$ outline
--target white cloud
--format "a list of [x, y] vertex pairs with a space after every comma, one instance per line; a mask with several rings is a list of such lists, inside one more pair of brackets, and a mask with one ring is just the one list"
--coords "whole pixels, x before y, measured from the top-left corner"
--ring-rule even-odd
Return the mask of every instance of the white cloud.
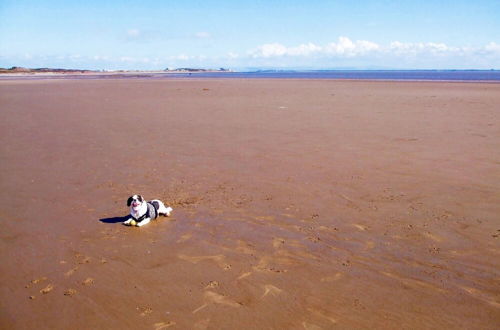
[[97, 61], [106, 61], [110, 60], [110, 57], [108, 56], [94, 55], [96, 56], [92, 56], [91, 59]]
[[266, 44], [259, 46], [258, 46], [256, 50], [250, 52], [252, 56], [256, 58], [261, 57], [267, 58], [268, 57], [273, 57], [286, 55], [287, 51], [287, 49], [284, 45], [277, 43], [273, 43], [271, 44]]
[[345, 56], [349, 57], [364, 54], [370, 52], [375, 52], [381, 49], [379, 45], [373, 42], [361, 40], [353, 42], [348, 37], [340, 37], [338, 42], [330, 43], [324, 46], [317, 45], [313, 43], [302, 44], [294, 47], [287, 47], [279, 43], [274, 43], [261, 45], [249, 52], [253, 58], [264, 58], [284, 56], [300, 56], [323, 55]]
[[375, 52], [379, 51], [381, 47], [377, 44], [373, 42], [363, 40], [359, 40], [354, 42], [349, 39], [349, 38], [341, 36], [337, 43], [332, 43], [328, 44], [325, 48], [325, 53], [332, 55], [338, 55], [342, 56], [351, 57], [364, 54], [371, 52]]
[[141, 35], [141, 31], [137, 29], [130, 29], [128, 30], [127, 31], [127, 36], [131, 38], [136, 38], [140, 36]]
[[275, 43], [263, 44], [248, 52], [249, 57], [256, 59], [268, 59], [282, 57], [293, 57], [337, 58], [375, 57], [386, 56], [413, 58], [420, 56], [425, 56], [437, 58], [456, 57], [466, 57], [484, 55], [496, 56], [500, 55], [500, 44], [492, 42], [482, 47], [458, 47], [450, 46], [444, 43], [426, 42], [428, 43], [413, 43], [394, 41], [385, 46], [371, 41], [363, 40], [359, 40], [353, 41], [347, 37], [341, 36], [336, 42], [332, 42], [325, 45], [319, 45], [312, 43], [307, 43], [289, 47], [280, 43]]
[[132, 42], [151, 42], [163, 38], [162, 34], [160, 31], [152, 29], [145, 29], [131, 28], [127, 30], [126, 31], [123, 37], [125, 41]]
[[[120, 58], [119, 56], [119, 61], [127, 63], [141, 63], [146, 64], [155, 61], [147, 57], [137, 57], [125, 56], [121, 56]], [[101, 60], [110, 60], [110, 58], [108, 57], [102, 57]]]
[[307, 43], [309, 44], [302, 44], [296, 47], [292, 47], [287, 50], [288, 54], [292, 56], [308, 56], [322, 51], [322, 47], [316, 45], [312, 43]]
[[436, 55], [457, 54], [462, 53], [467, 51], [467, 48], [451, 47], [443, 43], [404, 43], [397, 41], [395, 41], [390, 43], [389, 47], [385, 48], [385, 52], [390, 53], [396, 55], [410, 55], [429, 54]]
[[195, 33], [195, 37], [199, 39], [206, 39], [211, 38], [211, 34], [210, 33], [205, 31], [203, 31]]
[[170, 56], [166, 59], [171, 60], [177, 61], [175, 60], [186, 61], [191, 59], [191, 57], [190, 56], [183, 54], [178, 55]]
[[304, 44], [294, 47], [287, 47], [279, 43], [272, 43], [268, 44], [264, 44], [257, 47], [258, 48], [249, 52], [252, 57], [257, 58], [262, 57], [267, 58], [271, 57], [288, 56], [306, 56], [314, 54], [322, 51], [322, 47], [316, 45], [312, 43]]
[[475, 68], [500, 68], [500, 43], [493, 41], [483, 46], [459, 46], [438, 42], [409, 42], [395, 41], [383, 44], [367, 40], [353, 40], [342, 35], [335, 41], [324, 44], [319, 44], [311, 42], [295, 45], [287, 45], [279, 42], [263, 44], [248, 51], [245, 56], [240, 56], [238, 61], [252, 67], [264, 66], [273, 67], [357, 67], [378, 67], [428, 69], [451, 68], [462, 68], [466, 69]]
[[500, 55], [500, 44], [498, 44], [494, 42], [489, 42], [484, 48], [486, 51], [494, 53], [499, 53]]
[[137, 62], [137, 59], [133, 57], [125, 56], [123, 56], [119, 58], [119, 61], [124, 62]]

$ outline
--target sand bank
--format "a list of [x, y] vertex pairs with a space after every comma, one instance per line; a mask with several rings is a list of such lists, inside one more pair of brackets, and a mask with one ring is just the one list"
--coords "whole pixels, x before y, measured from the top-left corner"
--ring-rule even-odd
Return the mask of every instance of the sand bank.
[[[203, 329], [459, 328], [494, 329], [500, 322], [499, 216], [500, 212], [500, 84], [465, 83], [205, 79], [135, 80], [0, 81], [0, 182], [1, 218], [0, 327], [5, 328], [84, 328]], [[125, 200], [133, 193], [163, 200], [174, 208], [174, 215], [139, 229], [119, 225], [127, 211]]]

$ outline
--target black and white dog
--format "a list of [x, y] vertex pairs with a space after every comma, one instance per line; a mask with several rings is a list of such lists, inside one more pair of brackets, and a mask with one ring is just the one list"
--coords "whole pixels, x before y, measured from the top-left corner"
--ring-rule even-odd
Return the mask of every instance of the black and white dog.
[[156, 219], [159, 215], [170, 216], [170, 213], [174, 210], [170, 207], [166, 207], [162, 201], [158, 200], [145, 201], [141, 195], [133, 195], [127, 199], [127, 204], [130, 208], [130, 218], [123, 222], [124, 225], [132, 226], [136, 226], [140, 227], [147, 224], [152, 220]]

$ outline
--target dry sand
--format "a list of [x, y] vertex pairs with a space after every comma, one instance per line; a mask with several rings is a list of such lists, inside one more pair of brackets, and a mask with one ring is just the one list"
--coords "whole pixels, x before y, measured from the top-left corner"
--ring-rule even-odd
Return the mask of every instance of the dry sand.
[[[500, 313], [500, 84], [472, 83], [281, 80], [116, 79], [110, 80], [0, 81], [0, 148], [1, 252], [0, 327], [6, 329], [289, 329], [421, 329], [436, 328], [499, 329]], [[161, 199], [174, 208], [174, 214], [139, 229], [120, 225], [127, 212], [126, 199], [133, 193]]]

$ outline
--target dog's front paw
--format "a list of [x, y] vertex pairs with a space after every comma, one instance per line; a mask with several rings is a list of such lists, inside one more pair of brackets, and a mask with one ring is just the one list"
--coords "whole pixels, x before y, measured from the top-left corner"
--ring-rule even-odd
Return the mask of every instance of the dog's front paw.
[[149, 218], [147, 218], [139, 222], [137, 222], [136, 226], [139, 227], [143, 226], [149, 223], [151, 219]]
[[129, 219], [125, 221], [121, 224], [128, 226], [131, 226], [132, 224], [133, 219]]
[[166, 211], [164, 215], [167, 217], [168, 217], [172, 214], [170, 213], [174, 210], [170, 207], [168, 207], [167, 206]]

